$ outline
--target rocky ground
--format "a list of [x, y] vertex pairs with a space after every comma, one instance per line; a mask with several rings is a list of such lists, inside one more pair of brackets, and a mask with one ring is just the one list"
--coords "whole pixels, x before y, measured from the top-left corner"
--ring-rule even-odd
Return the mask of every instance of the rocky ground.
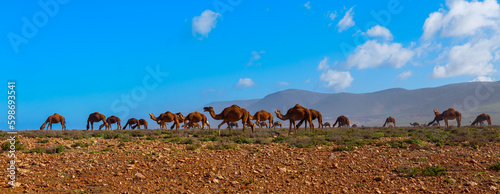
[[[349, 151], [335, 151], [336, 145], [325, 145], [314, 148], [296, 148], [283, 143], [253, 144], [236, 144], [234, 148], [226, 149], [206, 149], [215, 142], [203, 142], [200, 149], [188, 144], [179, 144], [158, 140], [148, 140], [138, 137], [129, 142], [94, 137], [80, 140], [53, 138], [48, 138], [48, 142], [42, 142], [43, 138], [19, 138], [27, 148], [17, 154], [17, 181], [21, 184], [13, 188], [8, 186], [6, 175], [0, 185], [0, 193], [68, 192], [73, 193], [153, 193], [157, 192], [180, 193], [215, 193], [219, 192], [240, 193], [411, 193], [457, 193], [461, 192], [482, 193], [500, 193], [500, 171], [491, 170], [490, 166], [500, 161], [500, 143], [490, 143], [475, 149], [469, 146], [437, 146], [430, 143], [423, 145], [413, 144], [407, 148], [393, 148], [388, 145], [365, 145]], [[43, 153], [31, 153], [27, 151], [42, 147], [46, 148], [61, 145], [65, 148], [61, 153], [51, 154]], [[2, 163], [7, 165], [8, 160], [6, 151], [2, 156]], [[430, 175], [419, 169], [430, 169]], [[385, 138], [380, 141], [394, 140], [399, 138]]]

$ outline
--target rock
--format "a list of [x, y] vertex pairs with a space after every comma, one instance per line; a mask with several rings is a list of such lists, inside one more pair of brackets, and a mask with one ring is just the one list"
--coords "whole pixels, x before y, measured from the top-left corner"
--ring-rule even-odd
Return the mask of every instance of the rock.
[[15, 182], [14, 185], [9, 185], [12, 187], [20, 187], [21, 185], [21, 183], [17, 182]]
[[287, 169], [285, 167], [279, 168], [281, 167], [278, 167], [279, 171], [283, 172], [287, 172]]
[[497, 190], [497, 187], [496, 187], [492, 185], [492, 186], [489, 187], [490, 190], [495, 191]]
[[135, 176], [135, 178], [140, 179], [145, 179], [146, 178], [143, 174], [139, 173], [136, 173]]
[[230, 182], [232, 185], [236, 185], [240, 183], [237, 181], [232, 181]]
[[339, 167], [337, 163], [334, 163], [332, 166], [333, 169], [338, 169]]
[[466, 181], [468, 182], [464, 183], [464, 186], [471, 186], [471, 187], [479, 185], [475, 182], [471, 181]]
[[382, 181], [386, 179], [382, 176], [377, 176], [379, 177], [375, 177], [374, 180], [377, 181]]
[[219, 180], [217, 179], [213, 179], [213, 181], [211, 182], [218, 184], [219, 182]]

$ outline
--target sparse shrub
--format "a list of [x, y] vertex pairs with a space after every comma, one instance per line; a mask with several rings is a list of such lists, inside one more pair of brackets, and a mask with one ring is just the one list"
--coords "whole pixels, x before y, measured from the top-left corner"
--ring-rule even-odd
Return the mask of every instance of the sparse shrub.
[[490, 171], [491, 170], [500, 171], [500, 162], [496, 162], [498, 163], [489, 166]]
[[45, 151], [45, 149], [43, 148], [36, 148], [32, 149], [28, 152], [31, 153], [41, 153]]
[[103, 137], [105, 138], [103, 139], [114, 139], [119, 138], [120, 134], [119, 136], [119, 133], [113, 132], [108, 132], [106, 133], [105, 133]]
[[61, 153], [65, 150], [63, 146], [61, 145], [57, 146], [52, 146], [48, 148], [45, 149], [45, 152], [48, 154]]
[[277, 143], [284, 143], [287, 138], [286, 136], [280, 136], [282, 135], [278, 136], [272, 140], [272, 142]]
[[244, 143], [246, 144], [251, 143], [251, 140], [248, 138], [240, 136], [241, 137], [237, 137], [233, 138], [233, 141], [236, 143], [240, 144]]
[[338, 146], [332, 149], [334, 150], [331, 150], [335, 152], [344, 151], [350, 151], [355, 149], [355, 147], [351, 146]]
[[47, 143], [50, 141], [48, 139], [44, 139], [42, 140], [38, 140], [37, 143]]
[[91, 151], [88, 153], [93, 154], [100, 153], [100, 151]]
[[77, 146], [84, 148], [82, 147], [87, 147], [91, 145], [91, 143], [87, 143], [77, 142], [70, 147], [79, 147]]
[[130, 142], [131, 140], [131, 138], [129, 134], [127, 134], [123, 135], [122, 137], [120, 137], [119, 141], [122, 142]]
[[259, 144], [269, 144], [270, 142], [271, 141], [267, 138], [261, 137], [257, 137], [256, 139], [255, 137], [254, 143]]
[[436, 167], [431, 166], [427, 166], [429, 167], [421, 168], [421, 172], [422, 176], [435, 176], [446, 175], [446, 169], [443, 167], [436, 166]]
[[182, 141], [180, 142], [183, 144], [193, 144], [194, 140], [192, 138], [189, 138], [185, 139]]
[[428, 167], [421, 167], [417, 168], [411, 167], [401, 167], [396, 169], [395, 171], [405, 177], [427, 176], [435, 176], [446, 175], [446, 170], [444, 167], [434, 166], [436, 167], [430, 166], [426, 166]]
[[[25, 148], [25, 147], [17, 138], [15, 141], [15, 150], [24, 150]], [[7, 141], [2, 144], [2, 150], [5, 151], [9, 151], [11, 146], [11, 145], [10, 141]]]
[[236, 147], [236, 145], [232, 143], [228, 142], [225, 140], [219, 140], [218, 142], [212, 145], [207, 146], [206, 148], [212, 150], [218, 150], [231, 149], [235, 149]]
[[195, 150], [201, 148], [201, 144], [197, 143], [195, 144], [190, 145], [185, 148], [187, 150]]
[[158, 139], [154, 136], [149, 136], [145, 139], [148, 140], [155, 140]]
[[138, 131], [130, 131], [129, 134], [133, 137], [141, 137], [145, 135]]
[[111, 151], [110, 150], [109, 145], [108, 147], [103, 149], [103, 150], [100, 151], [105, 152]]

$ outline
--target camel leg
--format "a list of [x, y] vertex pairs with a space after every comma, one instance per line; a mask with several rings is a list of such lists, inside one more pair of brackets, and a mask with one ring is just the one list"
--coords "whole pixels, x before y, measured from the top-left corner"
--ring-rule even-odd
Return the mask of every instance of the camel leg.
[[93, 122], [91, 122], [91, 128], [93, 131]]
[[289, 124], [289, 136], [291, 134], [292, 122], [290, 119]]
[[[461, 125], [461, 119], [459, 118], [455, 119], [457, 120], [457, 127], [460, 127]], [[482, 123], [481, 122], [481, 124], [482, 124]]]
[[445, 119], [444, 121], [445, 123], [445, 127], [448, 128], [449, 127], [448, 120], [449, 119]]
[[228, 124], [229, 132], [231, 128], [230, 129], [229, 122], [227, 121], [226, 121], [222, 122], [222, 123], [218, 125], [219, 137], [220, 135], [220, 128], [222, 125], [227, 123]]

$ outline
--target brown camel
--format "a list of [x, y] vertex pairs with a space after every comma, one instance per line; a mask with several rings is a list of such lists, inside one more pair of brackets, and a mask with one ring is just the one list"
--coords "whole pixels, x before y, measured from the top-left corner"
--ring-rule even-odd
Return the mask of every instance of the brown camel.
[[282, 127], [282, 123], [279, 121], [277, 121], [273, 123], [273, 127], [276, 128], [278, 125], [281, 129]]
[[[120, 125], [121, 120], [117, 117], [113, 115], [111, 116], [106, 119], [107, 123], [107, 127], [105, 129], [107, 130], [108, 129], [112, 130], [112, 128], [111, 124], [115, 124], [116, 122], [117, 128], [117, 129], [121, 129], [121, 123]], [[106, 125], [102, 124], [99, 128], [99, 130], [104, 126]]]
[[444, 120], [446, 128], [448, 128], [449, 127], [448, 122], [450, 120], [457, 120], [457, 127], [460, 127], [461, 123], [461, 113], [457, 111], [452, 108], [448, 108], [450, 109], [443, 111], [440, 115], [439, 112], [438, 113], [437, 109], [434, 109], [435, 116], [434, 120], [429, 123], [428, 126], [435, 122], [436, 121], [439, 125], [439, 121]]
[[332, 125], [328, 122], [324, 122], [326, 123], [323, 123], [323, 127], [327, 127], [330, 128], [331, 126]]
[[145, 127], [143, 128], [147, 129], [148, 125], [148, 122], [144, 119], [139, 119], [137, 124], [134, 126], [131, 127], [134, 129], [136, 128], [141, 129], [141, 125]]
[[107, 129], [108, 127], [108, 123], [107, 125], [106, 117], [98, 112], [94, 112], [89, 115], [87, 122], [87, 129], [88, 131], [90, 127], [93, 131], [93, 124], [94, 122], [98, 122], [102, 121], [104, 126], [106, 126]]
[[255, 124], [259, 126], [259, 128], [262, 128], [264, 126], [268, 128], [270, 128], [266, 122], [265, 121], [261, 121], [261, 122]]
[[386, 120], [383, 126], [384, 127], [387, 125], [389, 128], [392, 124], [393, 127], [396, 127], [396, 122], [394, 118], [390, 116], [387, 118], [386, 119]]
[[173, 121], [175, 126], [176, 126], [177, 131], [179, 128], [179, 121], [178, 116], [169, 111], [162, 113], [157, 117], [155, 117], [153, 113], [151, 113], [149, 114], [151, 119], [155, 121], [160, 125], [160, 129], [166, 129], [166, 124]]
[[[318, 111], [314, 109], [309, 109], [310, 111], [312, 120], [318, 119], [318, 128], [323, 128], [322, 118], [322, 114]], [[297, 126], [299, 129], [301, 125], [304, 121], [304, 120], [303, 118], [297, 125]]]
[[[266, 124], [266, 125], [269, 129], [272, 125], [273, 123], [273, 115], [270, 113], [264, 110], [260, 110], [255, 113], [254, 116], [251, 116], [250, 120], [255, 120], [255, 123], [261, 123], [261, 121], [265, 121], [267, 120], [269, 121], [269, 125]], [[262, 128], [261, 125], [259, 125], [259, 128]]]
[[229, 122], [228, 125], [227, 129], [236, 128], [238, 128], [239, 127], [237, 122]]
[[138, 123], [139, 125], [139, 120], [134, 118], [130, 118], [130, 120], [129, 118], [126, 124], [123, 128], [124, 129], [128, 128], [126, 127], [129, 126], [129, 129], [135, 129], [137, 125]]
[[311, 132], [314, 132], [314, 125], [312, 122], [312, 117], [309, 109], [306, 108], [298, 104], [295, 105], [295, 106], [291, 108], [287, 111], [286, 115], [282, 115], [280, 111], [281, 110], [276, 110], [275, 113], [278, 118], [282, 120], [289, 120], [290, 124], [289, 129], [289, 134], [291, 133], [292, 127], [293, 125], [296, 134], [297, 132], [297, 126], [295, 125], [295, 121], [299, 121], [306, 118], [306, 122], [310, 122]]
[[[196, 123], [201, 122], [201, 129], [204, 129], [205, 127], [209, 127], [207, 119], [207, 117], [203, 114], [197, 111], [190, 113], [185, 117], [180, 113], [177, 113], [177, 115], [181, 117], [182, 120], [183, 118], [184, 126], [189, 126], [187, 123], [188, 120], [191, 123]], [[181, 120], [180, 122], [182, 122]]]
[[186, 124], [188, 125], [187, 126], [185, 125], [181, 126], [187, 129], [191, 129], [200, 128], [200, 125], [198, 123], [190, 122]]
[[57, 113], [52, 114], [54, 115], [50, 115], [42, 125], [40, 128], [40, 130], [43, 130], [48, 122], [49, 126], [46, 128], [52, 130], [52, 124], [55, 123], [61, 123], [62, 129], [63, 130], [67, 129], [66, 128], [65, 123], [66, 125], [65, 118]]
[[[353, 124], [352, 127], [353, 128], [357, 128], [358, 127], [357, 124]], [[340, 126], [340, 125], [339, 124], [339, 126]]]
[[334, 128], [335, 127], [337, 123], [339, 123], [339, 127], [343, 127], [344, 126], [348, 127], [350, 126], [349, 119], [343, 115], [342, 115], [338, 117], [336, 121], [333, 125], [332, 128]]
[[411, 126], [416, 127], [420, 126], [420, 123], [416, 122], [412, 123], [410, 123]]
[[223, 120], [223, 122], [222, 123], [218, 125], [219, 134], [220, 136], [220, 128], [223, 124], [231, 122], [235, 122], [241, 120], [242, 120], [243, 128], [243, 132], [245, 131], [245, 127], [246, 123], [250, 123], [252, 131], [253, 134], [254, 130], [254, 125], [251, 121], [250, 118], [250, 114], [247, 110], [236, 105], [232, 105], [232, 106], [227, 107], [219, 114], [215, 114], [213, 107], [204, 107], [204, 112], [209, 112], [212, 118], [216, 120]]
[[488, 126], [491, 126], [491, 119], [490, 115], [486, 114], [487, 113], [483, 113], [479, 115], [478, 115], [474, 121], [471, 121], [471, 126], [477, 125], [479, 122], [480, 126], [482, 126], [484, 121], [487, 121], [488, 122]]

